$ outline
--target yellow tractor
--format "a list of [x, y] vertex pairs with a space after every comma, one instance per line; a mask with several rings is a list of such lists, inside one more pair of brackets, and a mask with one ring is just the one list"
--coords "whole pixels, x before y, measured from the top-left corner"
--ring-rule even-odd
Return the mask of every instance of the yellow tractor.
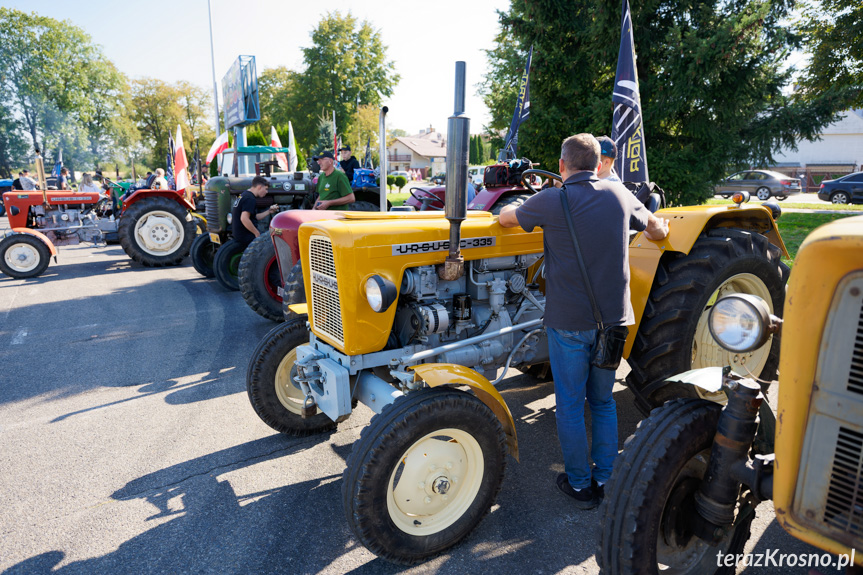
[[[545, 309], [541, 231], [502, 228], [493, 214], [466, 210], [468, 120], [463, 115], [463, 98], [448, 126], [446, 212], [390, 213], [346, 212], [333, 219], [304, 223], [299, 229], [299, 251], [308, 303], [290, 306], [297, 315], [266, 335], [251, 358], [247, 375], [248, 396], [258, 416], [277, 431], [297, 436], [331, 430], [350, 415], [358, 400], [376, 413], [349, 456], [343, 482], [343, 502], [350, 527], [365, 547], [388, 560], [410, 563], [428, 558], [455, 544], [475, 527], [492, 506], [503, 478], [507, 452], [518, 460], [516, 429], [512, 414], [495, 386], [510, 368], [548, 376], [548, 348], [542, 320]], [[694, 367], [742, 363], [770, 377], [776, 370], [773, 339], [745, 355], [726, 352], [708, 340], [705, 315], [720, 293], [752, 293], [766, 299], [772, 312], [781, 312], [784, 290], [783, 246], [770, 207], [745, 204], [743, 194], [735, 206], [674, 208], [659, 212], [671, 221], [671, 233], [663, 242], [650, 242], [640, 232], [631, 239], [632, 299], [637, 321], [626, 351], [634, 372], [629, 384], [646, 407], [671, 394], [703, 394], [686, 386], [663, 387], [666, 377]], [[291, 248], [274, 229], [276, 251], [282, 271], [291, 270]], [[526, 186], [536, 171], [528, 170], [521, 177]]]
[[[835, 221], [812, 232], [798, 251], [790, 281], [783, 323], [769, 312], [768, 302], [754, 295], [736, 294], [719, 300], [709, 314], [708, 329], [728, 352], [744, 355], [781, 330], [782, 336], [778, 399], [778, 425], [764, 409], [766, 392], [772, 382], [760, 380], [742, 366], [694, 370], [671, 379], [711, 399], [676, 399], [655, 410], [628, 441], [605, 491], [600, 548], [596, 558], [604, 574], [708, 573], [735, 573], [738, 566], [772, 567], [787, 570], [812, 568], [827, 572], [863, 564], [863, 496], [863, 215]], [[782, 554], [782, 549], [741, 556], [758, 503], [772, 499], [778, 523], [793, 536], [828, 553]]]

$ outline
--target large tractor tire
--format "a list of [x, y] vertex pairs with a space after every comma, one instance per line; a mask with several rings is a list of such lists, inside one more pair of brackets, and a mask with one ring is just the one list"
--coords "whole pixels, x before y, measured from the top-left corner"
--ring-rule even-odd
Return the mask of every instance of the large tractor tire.
[[368, 201], [356, 201], [346, 205], [345, 209], [350, 211], [380, 212], [380, 206]]
[[269, 231], [252, 241], [243, 254], [240, 261], [238, 272], [239, 288], [244, 299], [251, 309], [263, 317], [270, 320], [280, 322], [286, 320], [282, 308], [282, 298], [277, 291], [283, 286], [275, 250]]
[[278, 432], [292, 436], [305, 436], [328, 431], [336, 428], [337, 423], [321, 412], [306, 418], [302, 418], [302, 408], [305, 397], [299, 385], [295, 383], [296, 371], [296, 347], [308, 343], [309, 335], [306, 326], [307, 316], [303, 315], [277, 326], [264, 337], [253, 353], [247, 372], [247, 392], [253, 408], [262, 421]]
[[239, 265], [244, 249], [243, 245], [233, 239], [226, 242], [219, 247], [214, 258], [213, 265], [214, 274], [216, 279], [221, 286], [230, 291], [239, 291]]
[[690, 519], [695, 515], [694, 497], [706, 470], [722, 406], [705, 400], [688, 398], [675, 400], [654, 411], [651, 416], [640, 423], [637, 432], [627, 440], [623, 451], [616, 461], [611, 479], [605, 487], [605, 498], [600, 510], [600, 542], [596, 558], [602, 573], [609, 575], [656, 575], [663, 573], [732, 575], [736, 567], [717, 566], [717, 553], [724, 555], [742, 553], [755, 515], [747, 489], [742, 493], [734, 526], [715, 548], [692, 534]]
[[299, 260], [292, 268], [287, 278], [283, 291], [283, 317], [289, 320], [294, 317], [298, 317], [297, 314], [290, 310], [288, 306], [295, 304], [306, 303], [306, 296], [302, 266]]
[[177, 265], [188, 255], [197, 231], [196, 223], [187, 210], [176, 201], [163, 197], [151, 197], [140, 200], [128, 208], [121, 217], [118, 232], [120, 243], [126, 253], [135, 261], [145, 266], [155, 267]]
[[501, 424], [490, 408], [470, 393], [450, 388], [435, 388], [412, 392], [388, 406], [363, 430], [348, 459], [342, 485], [343, 502], [349, 525], [359, 541], [374, 553], [390, 561], [409, 564], [423, 560], [442, 552], [464, 538], [490, 510], [500, 489], [506, 462], [506, 444]]
[[533, 194], [525, 193], [515, 193], [513, 194], [505, 195], [499, 198], [489, 211], [495, 215], [499, 215], [503, 208], [510, 206], [519, 207]]
[[693, 397], [703, 393], [690, 386], [674, 384], [661, 385], [666, 378], [695, 368], [730, 365], [743, 375], [751, 374], [768, 381], [776, 378], [779, 359], [779, 336], [773, 335], [763, 347], [746, 354], [736, 354], [723, 349], [712, 339], [707, 326], [708, 312], [718, 298], [733, 293], [745, 293], [759, 296], [766, 301], [772, 314], [782, 316], [788, 269], [781, 261], [781, 251], [760, 234], [732, 228], [719, 228], [702, 233], [688, 255], [670, 254], [661, 260], [628, 361], [631, 371], [625, 381], [636, 397], [638, 407], [645, 413], [674, 397]]
[[205, 277], [210, 278], [214, 278], [214, 258], [219, 245], [212, 242], [208, 234], [204, 233], [196, 236], [190, 249], [190, 256], [194, 267], [196, 271]]
[[50, 262], [50, 251], [47, 245], [40, 239], [31, 235], [22, 233], [17, 233], [4, 238], [0, 243], [0, 271], [10, 277], [17, 279], [24, 279], [39, 276], [46, 270]]

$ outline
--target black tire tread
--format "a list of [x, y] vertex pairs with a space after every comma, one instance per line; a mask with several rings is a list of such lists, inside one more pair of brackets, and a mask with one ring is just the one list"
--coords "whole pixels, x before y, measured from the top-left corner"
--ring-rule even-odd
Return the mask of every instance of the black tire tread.
[[265, 335], [252, 354], [247, 370], [246, 380], [248, 397], [253, 408], [262, 421], [275, 430], [288, 436], [301, 437], [326, 432], [336, 428], [338, 425], [321, 412], [307, 419], [290, 413], [287, 417], [280, 417], [286, 410], [280, 404], [273, 388], [273, 383], [276, 369], [284, 356], [297, 346], [308, 342], [308, 332], [306, 326], [307, 316], [304, 315], [278, 325]]
[[342, 499], [349, 526], [357, 539], [373, 553], [395, 563], [410, 565], [438, 555], [454, 544], [455, 540], [445, 545], [420, 544], [418, 552], [402, 547], [396, 550], [386, 548], [375, 536], [375, 531], [381, 527], [374, 519], [374, 512], [380, 509], [381, 503], [373, 494], [374, 481], [369, 480], [378, 471], [388, 474], [380, 460], [380, 453], [389, 446], [398, 445], [406, 434], [410, 434], [423, 420], [431, 415], [466, 409], [472, 412], [461, 419], [494, 434], [496, 446], [501, 454], [497, 475], [492, 478], [491, 492], [487, 505], [475, 510], [475, 516], [467, 520], [461, 536], [465, 536], [476, 527], [489, 511], [500, 490], [505, 469], [507, 448], [502, 426], [492, 411], [472, 394], [452, 388], [426, 388], [407, 394], [386, 407], [363, 429], [348, 459], [342, 482]]
[[[712, 444], [722, 406], [705, 400], [679, 397], [652, 411], [650, 417], [641, 421], [635, 433], [626, 440], [624, 451], [616, 460], [613, 473], [605, 489], [606, 496], [600, 508], [600, 538], [596, 556], [601, 572], [611, 575], [655, 575], [657, 571], [655, 552], [655, 525], [650, 525], [646, 514], [656, 510], [657, 498], [663, 496], [669, 487], [668, 483], [676, 478], [679, 468], [675, 468], [683, 452], [689, 450], [693, 456]], [[740, 553], [749, 537], [753, 513], [739, 525], [727, 553]], [[734, 568], [723, 568], [716, 570], [717, 575], [734, 573]]]
[[238, 279], [233, 277], [229, 272], [228, 268], [231, 258], [239, 252], [242, 252], [240, 244], [235, 239], [230, 239], [221, 245], [216, 252], [213, 263], [214, 277], [223, 288], [230, 291], [239, 291], [239, 286]]
[[517, 207], [522, 205], [526, 200], [533, 195], [529, 193], [512, 193], [503, 196], [498, 199], [489, 211], [495, 215], [499, 215], [503, 208], [510, 206], [514, 206]]
[[282, 301], [271, 296], [263, 282], [268, 281], [264, 276], [264, 271], [272, 259], [276, 257], [275, 250], [272, 240], [270, 231], [252, 241], [243, 253], [238, 270], [238, 279], [239, 289], [244, 299], [251, 309], [261, 316], [272, 321], [280, 322], [286, 320], [282, 309]]
[[198, 273], [207, 278], [214, 278], [213, 262], [213, 258], [215, 254], [214, 245], [208, 235], [204, 233], [198, 235], [193, 241], [190, 250], [190, 256], [193, 266]]

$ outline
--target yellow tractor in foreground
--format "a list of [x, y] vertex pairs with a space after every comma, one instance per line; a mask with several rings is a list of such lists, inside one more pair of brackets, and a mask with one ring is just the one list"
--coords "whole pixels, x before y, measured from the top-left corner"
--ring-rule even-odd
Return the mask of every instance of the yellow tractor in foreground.
[[[262, 420], [282, 434], [304, 435], [332, 430], [349, 416], [358, 400], [376, 413], [349, 456], [343, 482], [343, 504], [352, 531], [367, 548], [388, 560], [411, 563], [433, 556], [458, 542], [476, 526], [494, 503], [503, 478], [507, 452], [518, 460], [516, 422], [496, 387], [509, 367], [548, 377], [548, 347], [541, 319], [545, 312], [542, 233], [502, 228], [492, 213], [466, 211], [468, 121], [461, 100], [448, 126], [446, 213], [344, 213], [338, 218], [306, 223], [299, 228], [299, 246], [308, 303], [290, 306], [298, 316], [274, 328], [257, 347], [247, 371], [249, 400]], [[661, 242], [648, 242], [640, 232], [631, 239], [632, 299], [637, 321], [625, 351], [634, 370], [629, 385], [645, 408], [672, 394], [707, 394], [684, 386], [663, 387], [666, 376], [695, 367], [738, 362], [772, 378], [777, 343], [770, 337], [759, 348], [743, 354], [727, 353], [708, 339], [705, 315], [720, 294], [749, 292], [765, 298], [772, 313], [782, 311], [785, 269], [779, 258], [785, 253], [770, 207], [745, 204], [743, 195], [735, 206], [674, 208], [659, 212], [671, 221], [671, 234]], [[292, 268], [290, 247], [274, 229], [276, 251], [283, 272]], [[533, 174], [529, 169], [521, 176], [526, 185]]]

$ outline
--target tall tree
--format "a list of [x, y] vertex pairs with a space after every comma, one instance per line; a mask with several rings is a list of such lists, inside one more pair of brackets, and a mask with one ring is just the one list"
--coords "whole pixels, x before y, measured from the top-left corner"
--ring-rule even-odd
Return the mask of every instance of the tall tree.
[[305, 69], [296, 79], [296, 90], [292, 95], [291, 111], [297, 113], [296, 118], [289, 118], [293, 123], [298, 140], [302, 142], [314, 142], [318, 134], [318, 121], [322, 114], [331, 114], [335, 111], [340, 133], [349, 133], [356, 118], [358, 104], [379, 107], [383, 97], [391, 95], [401, 76], [395, 72], [395, 64], [386, 58], [386, 49], [379, 34], [368, 21], [359, 22], [349, 13], [343, 17], [339, 12], [327, 14], [311, 34], [312, 46], [303, 49]]
[[[799, 43], [788, 22], [791, 3], [780, 0], [713, 0], [694, 3], [682, 0], [647, 0], [632, 7], [633, 28], [650, 174], [675, 203], [697, 203], [712, 195], [712, 183], [722, 178], [729, 165], [769, 163], [773, 151], [814, 135], [834, 118], [841, 103], [829, 94], [805, 99], [783, 91], [795, 71], [785, 66], [789, 51]], [[561, 140], [576, 132], [600, 134], [611, 134], [611, 101], [620, 35], [621, 6], [619, 0], [574, 0], [563, 5], [555, 0], [512, 0], [510, 9], [500, 15], [502, 27], [494, 48], [488, 52], [492, 68], [482, 88], [493, 117], [492, 130], [505, 130], [515, 103], [516, 85], [530, 45], [535, 45], [531, 83], [531, 121], [522, 126], [519, 152], [548, 168], [556, 166]]]
[[296, 90], [298, 74], [282, 66], [281, 67], [265, 69], [258, 78], [258, 89], [260, 97], [261, 117], [260, 125], [266, 126], [287, 125], [288, 121], [296, 122], [297, 117], [296, 104], [294, 94]]
[[28, 163], [27, 158], [28, 145], [22, 135], [20, 124], [16, 121], [11, 112], [4, 102], [0, 102], [0, 178], [16, 177], [17, 171], [12, 172]]
[[811, 0], [805, 5], [800, 22], [804, 36], [804, 44], [812, 58], [803, 75], [801, 84], [808, 95], [834, 91], [838, 88], [848, 88], [849, 107], [863, 107], [863, 4], [858, 0]]
[[135, 120], [142, 137], [142, 147], [149, 152], [149, 162], [151, 166], [158, 166], [164, 163], [168, 139], [178, 125], [184, 121], [184, 110], [181, 104], [182, 93], [178, 88], [163, 81], [151, 78], [145, 78], [132, 81], [132, 99], [135, 109]]

